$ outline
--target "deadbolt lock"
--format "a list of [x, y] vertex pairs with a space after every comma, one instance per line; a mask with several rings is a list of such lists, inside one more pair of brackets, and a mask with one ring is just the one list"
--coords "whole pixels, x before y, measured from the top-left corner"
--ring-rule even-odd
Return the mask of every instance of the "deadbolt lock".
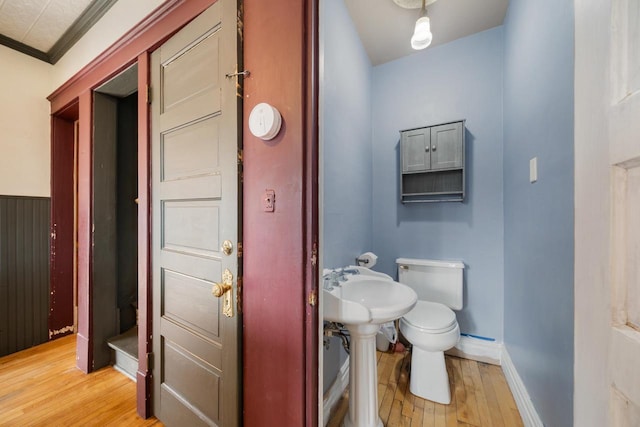
[[222, 251], [225, 255], [230, 256], [233, 251], [233, 245], [231, 241], [229, 240], [225, 240], [222, 244]]
[[233, 309], [232, 299], [233, 275], [229, 269], [225, 269], [222, 276], [222, 283], [217, 283], [213, 285], [212, 292], [213, 295], [219, 298], [222, 297], [223, 299], [223, 314], [228, 317], [233, 317], [234, 314]]

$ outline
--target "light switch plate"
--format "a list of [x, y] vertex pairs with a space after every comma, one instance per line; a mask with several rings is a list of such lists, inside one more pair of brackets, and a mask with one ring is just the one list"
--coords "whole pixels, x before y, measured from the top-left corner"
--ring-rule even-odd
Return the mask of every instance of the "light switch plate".
[[263, 210], [266, 212], [274, 212], [275, 208], [275, 191], [273, 190], [268, 189], [264, 191], [263, 200]]
[[537, 157], [533, 157], [535, 158], [530, 159], [530, 182], [532, 183], [536, 182], [538, 178], [537, 167]]

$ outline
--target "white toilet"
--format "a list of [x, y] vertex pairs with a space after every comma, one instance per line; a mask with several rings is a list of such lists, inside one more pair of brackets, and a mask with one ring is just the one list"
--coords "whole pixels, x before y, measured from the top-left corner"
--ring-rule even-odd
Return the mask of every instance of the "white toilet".
[[461, 333], [453, 310], [460, 310], [463, 306], [463, 274], [464, 264], [460, 262], [398, 258], [396, 262], [398, 266], [398, 281], [414, 289], [418, 296], [418, 301], [415, 307], [400, 320], [400, 330], [404, 336], [412, 345], [412, 353], [410, 379], [410, 390], [413, 394], [428, 400], [448, 405], [451, 401], [449, 382], [443, 353], [457, 344]]

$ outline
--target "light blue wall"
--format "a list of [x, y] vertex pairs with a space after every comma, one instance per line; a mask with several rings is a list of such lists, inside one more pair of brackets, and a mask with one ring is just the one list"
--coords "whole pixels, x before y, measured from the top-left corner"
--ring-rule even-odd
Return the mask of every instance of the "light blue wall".
[[[333, 268], [354, 264], [358, 255], [371, 249], [372, 208], [371, 161], [371, 64], [356, 32], [343, 0], [325, 0], [320, 2], [320, 63], [321, 87], [320, 91], [321, 143], [322, 239], [321, 246], [323, 268]], [[332, 337], [329, 349], [324, 351], [323, 362], [324, 392], [332, 384], [340, 367], [346, 359], [346, 353], [342, 350], [340, 340]]]
[[[379, 256], [377, 270], [396, 275], [395, 257], [458, 259], [465, 261], [465, 308], [458, 315], [462, 331], [503, 340], [545, 425], [572, 425], [573, 364], [573, 8], [571, 0], [551, 1], [511, 0], [505, 25], [372, 68], [353, 28], [342, 0], [321, 1], [322, 138], [323, 154], [323, 255], [325, 268], [349, 264], [357, 253], [373, 249]], [[404, 205], [399, 202], [399, 130], [456, 120], [467, 119], [467, 200], [463, 203], [416, 204]], [[344, 358], [336, 340], [325, 354], [325, 389], [329, 386]], [[538, 183], [529, 184], [529, 159], [538, 156]]]
[[[374, 67], [372, 88], [373, 118], [373, 248], [379, 257], [378, 270], [396, 276], [395, 258], [402, 257], [463, 260], [465, 264], [465, 307], [458, 315], [461, 331], [502, 340], [503, 334], [503, 271], [502, 124], [502, 26], [440, 46], [431, 48], [395, 61]], [[466, 202], [401, 204], [399, 200], [399, 130], [441, 123], [466, 118], [467, 197]]]
[[[574, 220], [573, 89], [574, 63], [573, 51], [574, 17], [572, 0], [511, 0], [504, 26], [505, 43], [504, 58], [504, 184], [505, 250], [505, 345], [543, 421], [546, 426], [573, 426], [573, 310]], [[529, 181], [529, 160], [536, 155], [538, 159], [538, 181], [532, 185]]]
[[321, 4], [321, 20], [328, 31], [321, 31], [321, 130], [323, 189], [323, 244], [322, 252], [324, 266], [331, 268], [354, 264], [356, 256], [371, 249], [372, 202], [371, 167], [371, 64], [359, 38], [343, 0], [323, 0]]

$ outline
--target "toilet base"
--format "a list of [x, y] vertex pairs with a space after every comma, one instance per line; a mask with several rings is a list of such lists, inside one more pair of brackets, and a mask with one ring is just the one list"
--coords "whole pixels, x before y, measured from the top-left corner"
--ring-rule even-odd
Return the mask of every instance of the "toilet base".
[[450, 404], [451, 400], [450, 386], [443, 351], [432, 352], [421, 349], [414, 345], [412, 349], [410, 380], [410, 389], [411, 393], [424, 399], [443, 404]]

